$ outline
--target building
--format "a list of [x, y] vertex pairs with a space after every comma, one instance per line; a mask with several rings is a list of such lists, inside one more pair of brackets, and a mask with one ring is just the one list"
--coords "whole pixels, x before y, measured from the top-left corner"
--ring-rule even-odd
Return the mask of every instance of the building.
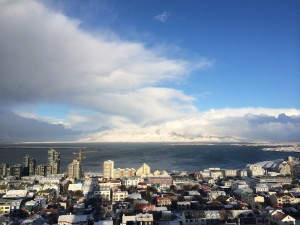
[[71, 225], [73, 224], [80, 225], [78, 224], [83, 225], [87, 225], [88, 223], [88, 216], [86, 215], [60, 215], [58, 219], [58, 225]]
[[8, 174], [9, 166], [9, 164], [3, 163], [1, 164], [0, 165], [0, 177], [5, 177], [9, 175], [11, 174]]
[[116, 178], [131, 177], [135, 175], [136, 170], [133, 168], [129, 169], [129, 168], [124, 169], [116, 168], [118, 169], [114, 169], [113, 177]]
[[248, 176], [261, 176], [265, 174], [265, 170], [260, 166], [262, 165], [256, 164], [252, 164], [250, 165], [251, 164], [247, 165], [247, 168]]
[[271, 204], [274, 206], [281, 206], [286, 204], [290, 204], [294, 205], [298, 203], [300, 199], [296, 198], [290, 193], [274, 193], [276, 194], [272, 194], [270, 197]]
[[27, 155], [23, 157], [23, 176], [31, 176], [35, 175], [36, 161], [32, 156], [28, 155]]
[[272, 212], [271, 213], [269, 217], [270, 223], [270, 224], [275, 225], [294, 225], [296, 224], [296, 220], [292, 217], [284, 213], [280, 210], [276, 210]]
[[226, 169], [228, 170], [224, 170], [225, 177], [237, 177], [238, 175], [238, 170], [230, 169]]
[[116, 191], [112, 193], [112, 200], [115, 201], [124, 201], [126, 197], [127, 199], [128, 195], [128, 192], [126, 191]]
[[83, 177], [83, 173], [80, 161], [76, 159], [74, 159], [67, 167], [66, 175], [70, 178], [79, 179], [81, 179]]
[[104, 161], [103, 166], [103, 177], [107, 179], [114, 178], [114, 161], [110, 160], [106, 160], [108, 161]]
[[128, 225], [132, 224], [141, 225], [153, 225], [153, 215], [148, 213], [142, 214], [141, 213], [134, 216], [126, 216], [124, 213], [122, 217], [122, 221], [121, 225]]
[[158, 176], [153, 176], [149, 177], [149, 184], [153, 184], [163, 186], [171, 186], [173, 182], [173, 178], [170, 176], [166, 176], [160, 175]]
[[137, 187], [138, 183], [142, 181], [142, 179], [138, 177], [128, 177], [130, 178], [126, 178], [122, 180], [122, 184], [128, 187], [129, 186], [133, 186]]
[[35, 173], [35, 175], [44, 176], [46, 176], [47, 170], [47, 165], [45, 165], [41, 164], [41, 165], [36, 166]]
[[264, 176], [260, 176], [252, 177], [251, 180], [251, 186], [254, 186], [259, 183], [264, 183], [268, 184], [269, 183], [286, 184], [291, 184], [292, 182], [292, 177], [288, 176], [281, 176], [283, 175], [277, 176], [270, 176], [266, 175]]
[[292, 171], [291, 168], [292, 168], [290, 164], [288, 162], [284, 161], [279, 165], [278, 170], [281, 175], [288, 175], [288, 176], [292, 175]]
[[60, 152], [59, 152], [54, 149], [50, 149], [48, 150], [47, 167], [47, 175], [54, 174], [59, 174], [60, 172]]
[[15, 178], [20, 179], [22, 175], [22, 172], [23, 168], [21, 164], [17, 164], [10, 167], [10, 173], [11, 175], [17, 177]]
[[136, 172], [136, 176], [143, 177], [148, 177], [146, 176], [150, 175], [151, 171], [151, 169], [147, 164], [143, 163], [143, 164]]

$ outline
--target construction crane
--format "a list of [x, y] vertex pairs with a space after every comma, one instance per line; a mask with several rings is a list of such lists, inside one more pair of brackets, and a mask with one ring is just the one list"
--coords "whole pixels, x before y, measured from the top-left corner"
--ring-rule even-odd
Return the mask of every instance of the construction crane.
[[88, 151], [82, 152], [81, 148], [79, 151], [80, 152], [73, 152], [74, 155], [78, 155], [76, 159], [80, 161], [86, 158], [86, 157], [82, 155], [88, 153], [97, 152], [95, 151]]

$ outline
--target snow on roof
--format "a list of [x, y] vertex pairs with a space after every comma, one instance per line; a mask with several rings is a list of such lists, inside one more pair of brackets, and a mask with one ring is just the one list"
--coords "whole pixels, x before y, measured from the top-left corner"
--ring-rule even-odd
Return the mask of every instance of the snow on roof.
[[60, 217], [59, 215], [58, 222], [62, 222], [73, 223], [86, 222], [87, 220], [87, 215], [61, 215]]

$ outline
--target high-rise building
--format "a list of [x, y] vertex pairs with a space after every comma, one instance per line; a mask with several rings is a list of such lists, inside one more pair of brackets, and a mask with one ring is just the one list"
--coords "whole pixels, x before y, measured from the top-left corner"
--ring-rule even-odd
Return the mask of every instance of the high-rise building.
[[83, 177], [83, 173], [80, 161], [76, 159], [75, 159], [68, 165], [66, 173], [69, 178], [81, 179]]
[[35, 175], [46, 176], [47, 169], [47, 165], [38, 165], [37, 167], [36, 165], [35, 174]]
[[22, 166], [21, 164], [18, 164], [11, 166], [10, 171], [11, 175], [17, 177], [15, 178], [20, 179], [22, 175]]
[[108, 161], [104, 161], [103, 166], [103, 177], [106, 178], [114, 178], [114, 161], [110, 160], [106, 160]]
[[48, 150], [47, 167], [47, 175], [54, 174], [59, 174], [60, 172], [60, 152], [59, 152], [54, 149], [50, 149]]
[[3, 163], [1, 164], [0, 165], [0, 177], [6, 177], [8, 175], [9, 169], [9, 164]]
[[23, 157], [23, 175], [26, 176], [31, 176], [35, 174], [36, 160], [32, 157], [28, 155], [27, 155]]

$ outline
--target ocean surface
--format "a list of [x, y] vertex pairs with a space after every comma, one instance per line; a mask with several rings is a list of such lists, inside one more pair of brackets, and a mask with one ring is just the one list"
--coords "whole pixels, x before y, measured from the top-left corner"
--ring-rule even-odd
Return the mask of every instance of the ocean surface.
[[49, 148], [53, 148], [61, 152], [61, 168], [63, 173], [67, 166], [75, 157], [74, 152], [78, 152], [81, 148], [83, 152], [85, 151], [94, 151], [83, 155], [87, 156], [82, 162], [84, 172], [102, 172], [103, 161], [112, 159], [115, 163], [115, 168], [139, 168], [143, 163], [147, 163], [151, 168], [152, 171], [158, 170], [177, 171], [186, 171], [193, 172], [212, 167], [218, 167], [226, 169], [240, 169], [245, 168], [247, 164], [250, 164], [263, 161], [282, 159], [290, 155], [298, 157], [299, 153], [276, 152], [265, 152], [260, 150], [265, 146], [244, 146], [225, 144], [205, 144], [201, 145], [152, 143], [86, 143], [82, 144], [78, 143], [58, 143], [52, 144], [26, 144], [0, 145], [0, 163], [4, 162], [12, 165], [22, 163], [23, 156], [30, 155], [36, 159], [38, 164], [46, 164], [47, 160], [47, 152]]

